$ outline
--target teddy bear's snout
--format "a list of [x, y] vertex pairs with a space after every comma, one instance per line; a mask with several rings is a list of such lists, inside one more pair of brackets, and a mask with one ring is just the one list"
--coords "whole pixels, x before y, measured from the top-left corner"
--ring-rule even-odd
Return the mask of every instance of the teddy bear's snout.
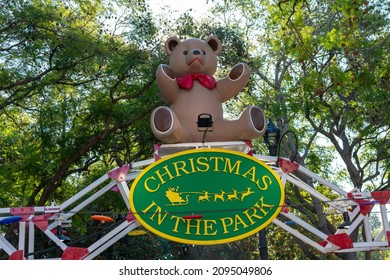
[[194, 49], [192, 53], [195, 55], [200, 55], [201, 53], [201, 51], [197, 49], [195, 49], [195, 51]]

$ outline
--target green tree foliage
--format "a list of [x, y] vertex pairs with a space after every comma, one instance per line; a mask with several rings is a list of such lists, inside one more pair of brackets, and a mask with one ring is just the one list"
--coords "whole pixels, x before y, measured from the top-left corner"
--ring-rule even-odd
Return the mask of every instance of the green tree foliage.
[[[151, 150], [153, 138], [147, 129], [148, 113], [158, 101], [155, 97], [156, 89], [154, 82], [155, 63], [159, 60], [158, 53], [154, 53], [147, 49], [135, 38], [119, 33], [111, 27], [116, 22], [116, 28], [124, 28], [114, 12], [115, 7], [103, 1], [33, 1], [6, 1], [1, 4], [0, 21], [0, 124], [2, 132], [0, 138], [0, 189], [8, 195], [2, 198], [2, 205], [44, 205], [55, 192], [63, 187], [68, 189], [73, 187], [65, 180], [71, 176], [83, 176], [93, 163], [100, 162], [108, 168], [113, 160], [113, 149], [115, 144], [123, 160], [128, 161], [146, 156]], [[138, 22], [149, 14], [142, 12], [142, 8], [132, 4], [128, 11], [138, 15]], [[127, 29], [132, 27], [129, 23]]]

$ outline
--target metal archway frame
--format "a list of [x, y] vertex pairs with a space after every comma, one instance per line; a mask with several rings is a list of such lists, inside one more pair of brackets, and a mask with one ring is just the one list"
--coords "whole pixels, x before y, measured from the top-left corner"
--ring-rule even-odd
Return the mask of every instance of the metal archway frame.
[[[231, 142], [189, 143], [156, 146], [153, 159], [127, 164], [112, 170], [64, 202], [59, 205], [53, 203], [49, 206], [9, 208], [0, 208], [0, 221], [6, 217], [13, 216], [20, 216], [19, 227], [19, 238], [17, 246], [12, 245], [4, 236], [0, 234], [0, 247], [9, 255], [9, 259], [34, 259], [35, 230], [39, 229], [63, 251], [61, 259], [86, 260], [93, 259], [116, 242], [141, 225], [134, 218], [130, 211], [129, 200], [129, 187], [127, 183], [133, 181], [141, 171], [145, 167], [162, 157], [180, 151], [199, 148], [221, 148], [239, 151], [253, 156], [269, 165], [280, 177], [285, 186], [287, 182], [297, 187], [302, 191], [316, 198], [329, 208], [325, 209], [333, 214], [346, 215], [351, 222], [348, 228], [341, 228], [331, 235], [326, 234], [292, 213], [286, 205], [281, 206], [282, 210], [273, 223], [322, 253], [339, 253], [380, 250], [390, 250], [390, 234], [389, 219], [387, 214], [386, 205], [390, 203], [390, 191], [364, 192], [353, 190], [348, 192], [326, 180], [304, 167], [287, 159], [253, 154], [250, 140]], [[84, 248], [67, 246], [51, 231], [59, 225], [70, 223], [72, 216], [81, 211], [90, 204], [112, 189], [120, 193], [122, 203], [129, 209], [126, 219], [95, 242]], [[326, 187], [334, 194], [338, 195], [339, 199], [333, 201], [295, 176], [293, 172], [299, 172]], [[376, 204], [380, 208], [381, 230], [375, 234], [370, 227], [370, 212]], [[365, 239], [359, 238], [360, 242], [353, 242], [349, 235], [363, 222]], [[311, 235], [304, 235], [307, 231]], [[295, 226], [290, 226], [292, 222]]]

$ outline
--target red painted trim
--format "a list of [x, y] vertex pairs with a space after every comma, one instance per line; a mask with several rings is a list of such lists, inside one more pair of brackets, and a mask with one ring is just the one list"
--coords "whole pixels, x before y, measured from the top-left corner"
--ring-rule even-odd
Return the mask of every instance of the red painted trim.
[[247, 155], [253, 156], [253, 145], [251, 140], [246, 140], [244, 141], [249, 148], [250, 148], [249, 153], [248, 151]]
[[388, 203], [390, 199], [390, 191], [373, 191], [375, 192], [371, 192], [371, 197], [379, 202], [379, 204], [384, 205]]
[[30, 215], [34, 213], [34, 207], [19, 207], [17, 208], [11, 208], [10, 211], [11, 215], [17, 216], [21, 216], [22, 218], [23, 219], [19, 222], [24, 222]]
[[376, 202], [365, 199], [354, 199], [354, 197], [353, 193], [349, 192], [347, 195], [349, 199], [350, 198], [353, 199], [355, 202], [359, 204], [360, 212], [361, 214], [365, 216], [369, 213], [370, 213], [374, 206], [375, 203]]
[[289, 211], [289, 208], [285, 203], [282, 207], [281, 212], [286, 213], [290, 212]]
[[36, 227], [37, 226], [41, 231], [45, 231], [48, 227], [48, 221], [50, 217], [54, 215], [54, 213], [52, 214], [48, 214], [38, 215], [33, 217], [32, 220]]
[[154, 160], [157, 161], [162, 158], [158, 155], [158, 151], [161, 146], [161, 144], [154, 144], [153, 147], [154, 151], [153, 155], [154, 153]]
[[130, 167], [127, 163], [126, 165], [123, 165], [123, 166], [116, 169], [107, 173], [108, 177], [117, 181], [121, 182], [125, 180], [128, 173], [130, 169]]
[[9, 256], [9, 258], [7, 259], [12, 260], [23, 260], [24, 258], [24, 254], [23, 250], [18, 250], [14, 252]]
[[136, 220], [135, 219], [134, 215], [130, 212], [129, 211], [126, 217], [126, 220], [129, 222], [134, 221], [132, 220]]
[[340, 233], [342, 234], [329, 235], [327, 239], [330, 242], [337, 246], [341, 249], [344, 249], [353, 248], [353, 243], [350, 237], [345, 233]]
[[118, 186], [119, 185], [115, 185], [114, 187], [110, 189], [110, 190], [114, 192], [118, 192], [119, 194], [120, 190]]
[[369, 204], [364, 204], [368, 202], [366, 201], [365, 201], [360, 203], [359, 202], [360, 212], [361, 214], [365, 216], [370, 213], [374, 206], [375, 205]]
[[329, 242], [325, 240], [322, 241], [316, 242], [323, 247], [325, 247]]
[[83, 258], [89, 254], [89, 252], [88, 248], [74, 247], [67, 247], [64, 251], [61, 258], [63, 260], [79, 260]]
[[186, 215], [188, 216], [183, 216], [183, 219], [200, 219], [204, 217], [201, 215]]

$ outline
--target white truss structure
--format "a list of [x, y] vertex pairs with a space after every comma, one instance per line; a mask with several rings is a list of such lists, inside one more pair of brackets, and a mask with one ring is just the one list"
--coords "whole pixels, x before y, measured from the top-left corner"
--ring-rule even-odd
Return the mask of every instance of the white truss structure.
[[[0, 227], [6, 227], [11, 225], [5, 221], [18, 217], [20, 221], [16, 221], [19, 225], [18, 232], [19, 238], [16, 247], [0, 233], [0, 248], [8, 254], [10, 259], [34, 259], [34, 251], [35, 231], [40, 230], [63, 251], [60, 259], [87, 260], [93, 259], [116, 242], [140, 226], [130, 211], [128, 182], [130, 183], [139, 175], [142, 170], [159, 158], [180, 151], [199, 148], [222, 148], [238, 151], [252, 155], [251, 142], [236, 142], [188, 143], [156, 146], [154, 158], [147, 160], [124, 165], [108, 172], [73, 196], [59, 205], [53, 203], [49, 206], [24, 207], [12, 208], [0, 208]], [[339, 253], [380, 250], [390, 250], [390, 234], [389, 219], [386, 206], [390, 204], [390, 191], [362, 192], [355, 190], [346, 191], [326, 180], [304, 167], [287, 159], [254, 154], [253, 156], [269, 165], [280, 177], [284, 187], [288, 183], [298, 188], [303, 192], [316, 198], [323, 203], [325, 213], [337, 214], [343, 216], [348, 222], [349, 227], [340, 228], [332, 235], [326, 234], [290, 211], [288, 206], [284, 205], [280, 213], [273, 223], [322, 253]], [[72, 217], [109, 191], [116, 189], [128, 211], [126, 219], [95, 242], [84, 248], [67, 246], [52, 230], [60, 226], [66, 227], [70, 225]], [[323, 187], [329, 188], [331, 192], [340, 198], [334, 200], [330, 199], [297, 177], [295, 172], [300, 172]], [[375, 205], [379, 208], [381, 224], [380, 231], [373, 232], [370, 227], [370, 213]], [[349, 235], [362, 223], [364, 224], [364, 241], [361, 233], [357, 242], [353, 242]]]

